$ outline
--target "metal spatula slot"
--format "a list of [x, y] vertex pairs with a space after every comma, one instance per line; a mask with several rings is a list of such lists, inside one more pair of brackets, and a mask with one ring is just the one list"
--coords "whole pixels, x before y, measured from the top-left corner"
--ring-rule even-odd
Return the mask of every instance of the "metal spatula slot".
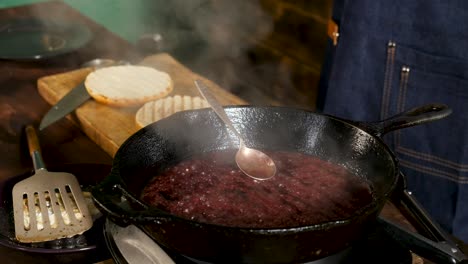
[[[38, 230], [44, 229], [44, 224], [49, 224], [51, 228], [57, 228], [62, 225], [68, 225], [76, 224], [83, 219], [83, 214], [77, 205], [77, 203], [69, 185], [65, 185], [65, 190], [61, 190], [57, 188], [52, 191], [48, 190], [41, 193], [36, 192], [27, 194], [23, 194], [24, 210], [23, 209], [24, 229], [28, 231], [35, 228]], [[30, 215], [36, 215], [36, 223], [31, 223], [31, 219]], [[67, 208], [71, 208], [73, 214], [69, 215], [70, 210]]]
[[26, 128], [29, 150], [34, 164], [35, 174], [32, 176], [16, 184], [13, 188], [13, 206], [16, 238], [21, 242], [27, 243], [48, 241], [80, 234], [92, 227], [92, 219], [80, 186], [76, 178], [73, 174], [62, 172], [49, 172], [45, 167], [40, 152], [39, 144], [35, 130], [31, 125]]

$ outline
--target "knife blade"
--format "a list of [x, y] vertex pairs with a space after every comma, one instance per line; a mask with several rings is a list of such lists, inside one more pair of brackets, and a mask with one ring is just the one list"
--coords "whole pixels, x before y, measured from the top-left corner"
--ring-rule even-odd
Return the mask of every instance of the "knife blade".
[[[45, 115], [42, 119], [38, 130], [42, 130], [52, 124], [64, 117], [70, 113], [82, 104], [88, 100], [91, 99], [91, 95], [87, 91], [84, 84], [83, 80], [79, 85], [74, 88], [57, 102]], [[97, 58], [99, 59], [94, 59], [87, 62], [82, 65], [83, 68], [90, 67], [94, 70], [101, 68], [120, 65], [130, 65], [131, 63], [125, 60], [120, 60], [116, 61], [111, 59], [105, 59]]]
[[91, 98], [90, 94], [87, 91], [83, 81], [79, 85], [74, 88], [55, 104], [45, 115], [42, 119], [38, 130], [42, 130], [52, 124], [64, 117], [70, 113], [85, 102]]

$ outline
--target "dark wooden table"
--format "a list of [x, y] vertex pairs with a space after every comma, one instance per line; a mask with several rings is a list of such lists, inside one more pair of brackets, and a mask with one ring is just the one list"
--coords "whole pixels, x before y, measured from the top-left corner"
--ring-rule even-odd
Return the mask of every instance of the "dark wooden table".
[[[28, 61], [19, 61], [0, 59], [0, 182], [5, 181], [20, 174], [31, 171], [33, 167], [25, 142], [23, 130], [26, 125], [32, 124], [37, 127], [44, 114], [50, 109], [50, 105], [44, 101], [37, 91], [37, 80], [41, 77], [69, 71], [78, 68], [82, 63], [97, 57], [119, 59], [125, 59], [136, 62], [143, 58], [145, 54], [139, 52], [136, 47], [100, 26], [65, 4], [58, 2], [48, 2], [32, 5], [0, 10], [0, 26], [12, 19], [45, 15], [49, 17], [55, 16], [81, 22], [87, 25], [93, 33], [93, 39], [86, 45], [78, 50], [46, 60]], [[111, 157], [85, 135], [80, 129], [67, 119], [63, 119], [38, 133], [45, 163], [49, 166], [71, 163], [76, 164], [87, 163], [111, 165], [112, 161]], [[49, 256], [39, 255], [32, 255], [0, 246], [0, 263], [53, 263], [54, 259]], [[383, 212], [386, 216], [402, 224], [407, 224], [403, 217], [389, 204]]]

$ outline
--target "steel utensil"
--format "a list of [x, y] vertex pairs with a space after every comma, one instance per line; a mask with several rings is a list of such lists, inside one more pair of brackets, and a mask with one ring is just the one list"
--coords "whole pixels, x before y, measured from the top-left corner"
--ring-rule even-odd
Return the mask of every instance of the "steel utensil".
[[[45, 115], [42, 119], [38, 130], [42, 130], [52, 124], [64, 117], [73, 111], [78, 107], [88, 100], [91, 99], [91, 95], [87, 91], [83, 81], [58, 101]], [[130, 63], [127, 61], [116, 61], [109, 59], [94, 59], [83, 64], [82, 67], [85, 68], [90, 67], [95, 70], [100, 68], [112, 66], [117, 65], [125, 65]]]
[[264, 180], [272, 178], [276, 173], [276, 166], [273, 160], [267, 155], [259, 150], [247, 147], [241, 135], [234, 126], [221, 105], [210, 91], [208, 87], [200, 80], [196, 80], [195, 84], [201, 94], [210, 105], [213, 110], [217, 114], [230, 130], [234, 132], [239, 139], [239, 148], [235, 156], [235, 160], [239, 168], [247, 175], [258, 180]]
[[18, 241], [27, 243], [48, 241], [80, 234], [91, 228], [93, 224], [92, 217], [89, 211], [79, 183], [73, 174], [62, 172], [50, 172], [46, 169], [41, 155], [39, 143], [34, 127], [26, 126], [26, 134], [30, 154], [33, 160], [35, 174], [30, 177], [15, 184], [13, 188], [12, 195], [15, 230], [15, 235]]

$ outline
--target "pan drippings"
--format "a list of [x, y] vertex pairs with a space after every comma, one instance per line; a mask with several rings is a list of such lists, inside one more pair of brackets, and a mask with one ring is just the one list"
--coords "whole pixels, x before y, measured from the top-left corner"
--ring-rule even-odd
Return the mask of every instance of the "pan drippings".
[[274, 160], [278, 167], [278, 173], [274, 178], [264, 181], [258, 181], [243, 175], [234, 162], [234, 150], [212, 152], [187, 160], [167, 169], [161, 174], [154, 177], [144, 189], [142, 193], [142, 199], [151, 205], [178, 216], [196, 221], [226, 226], [252, 228], [280, 228], [309, 225], [348, 218], [358, 210], [371, 203], [373, 199], [370, 186], [367, 182], [340, 166], [309, 155], [294, 152], [274, 151], [267, 152]]

